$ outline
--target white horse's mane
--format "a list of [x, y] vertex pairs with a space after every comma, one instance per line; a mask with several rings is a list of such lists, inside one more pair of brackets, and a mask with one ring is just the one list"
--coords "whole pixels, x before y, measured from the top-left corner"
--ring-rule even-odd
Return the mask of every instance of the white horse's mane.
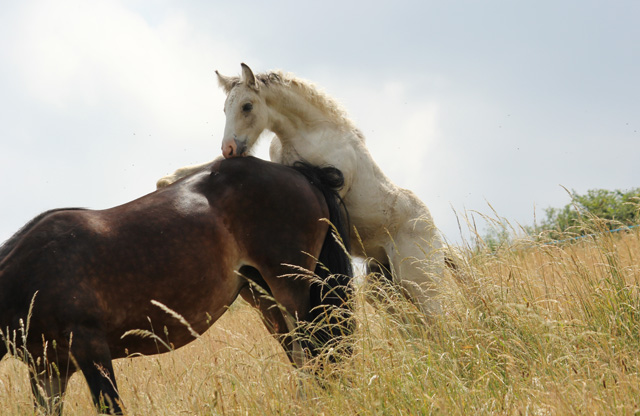
[[[255, 74], [256, 79], [259, 83], [260, 87], [273, 88], [288, 88], [304, 98], [307, 102], [323, 112], [335, 124], [344, 126], [350, 129], [356, 129], [354, 123], [350, 120], [344, 107], [333, 98], [327, 94], [314, 84], [310, 82], [296, 77], [290, 73], [286, 73], [280, 70], [274, 70], [265, 73]], [[233, 77], [227, 93], [234, 87], [241, 82], [241, 77]]]

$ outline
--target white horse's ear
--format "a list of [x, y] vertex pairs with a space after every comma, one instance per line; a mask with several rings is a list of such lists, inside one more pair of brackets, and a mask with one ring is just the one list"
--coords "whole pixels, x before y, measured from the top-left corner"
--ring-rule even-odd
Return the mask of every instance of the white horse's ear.
[[251, 69], [246, 64], [242, 63], [241, 62], [242, 72], [242, 79], [246, 84], [248, 86], [256, 90], [258, 90], [259, 89], [257, 81], [255, 76]]
[[238, 80], [237, 77], [229, 77], [221, 75], [217, 70], [215, 72], [218, 78], [218, 82], [220, 87], [224, 89], [227, 94], [228, 94]]

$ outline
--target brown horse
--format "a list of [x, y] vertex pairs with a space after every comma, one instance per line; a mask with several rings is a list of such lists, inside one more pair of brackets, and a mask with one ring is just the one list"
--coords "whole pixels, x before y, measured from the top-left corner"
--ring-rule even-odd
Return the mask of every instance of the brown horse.
[[[175, 349], [187, 344], [213, 324], [240, 295], [261, 311], [267, 327], [280, 341], [294, 365], [300, 365], [354, 328], [349, 308], [351, 265], [344, 248], [323, 217], [332, 222], [345, 243], [348, 233], [337, 193], [343, 181], [340, 170], [300, 164], [295, 169], [249, 157], [218, 161], [172, 185], [121, 206], [105, 210], [65, 209], [49, 211], [35, 218], [0, 247], [0, 359], [9, 351], [29, 363], [31, 382], [36, 402], [51, 412], [62, 413], [62, 398], [69, 376], [78, 369], [83, 373], [99, 412], [123, 413], [111, 360], [137, 354], [159, 354], [157, 339], [122, 334], [129, 330], [155, 328]], [[315, 323], [320, 327], [313, 332], [306, 323]], [[54, 362], [56, 370], [44, 366]]]

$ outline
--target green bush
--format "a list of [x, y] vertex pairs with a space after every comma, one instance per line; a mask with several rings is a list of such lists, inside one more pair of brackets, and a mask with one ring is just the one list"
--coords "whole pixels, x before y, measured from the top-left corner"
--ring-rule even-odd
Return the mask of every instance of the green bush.
[[[637, 225], [640, 221], [640, 187], [626, 191], [597, 189], [590, 190], [582, 196], [573, 190], [571, 194], [572, 201], [561, 209], [549, 208], [545, 210], [546, 218], [536, 229], [540, 231], [552, 231], [558, 233], [572, 232], [578, 234], [585, 234], [595, 228], [609, 230], [625, 226]], [[596, 228], [593, 223], [594, 218], [600, 220]]]
[[578, 194], [575, 190], [570, 193], [571, 199], [570, 203], [561, 208], [548, 208], [544, 210], [545, 216], [541, 223], [531, 226], [520, 226], [516, 229], [504, 218], [490, 221], [491, 226], [482, 237], [482, 245], [492, 251], [503, 245], [508, 245], [512, 242], [515, 235], [522, 232], [536, 239], [544, 235], [544, 239], [559, 240], [577, 236], [616, 229], [625, 226], [634, 226], [640, 224], [640, 188], [635, 188], [627, 191], [598, 189], [588, 190], [586, 194]]

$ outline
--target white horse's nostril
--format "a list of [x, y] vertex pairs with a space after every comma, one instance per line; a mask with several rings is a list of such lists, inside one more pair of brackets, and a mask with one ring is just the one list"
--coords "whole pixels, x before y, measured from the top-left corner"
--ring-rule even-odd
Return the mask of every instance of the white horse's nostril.
[[227, 158], [233, 157], [235, 156], [237, 152], [237, 147], [236, 142], [237, 141], [233, 140], [228, 143], [223, 143], [222, 148], [222, 152], [224, 157]]
[[234, 145], [234, 151], [236, 156], [241, 156], [246, 152], [247, 146], [247, 141], [245, 140], [243, 141], [236, 138], [234, 140], [235, 147]]

